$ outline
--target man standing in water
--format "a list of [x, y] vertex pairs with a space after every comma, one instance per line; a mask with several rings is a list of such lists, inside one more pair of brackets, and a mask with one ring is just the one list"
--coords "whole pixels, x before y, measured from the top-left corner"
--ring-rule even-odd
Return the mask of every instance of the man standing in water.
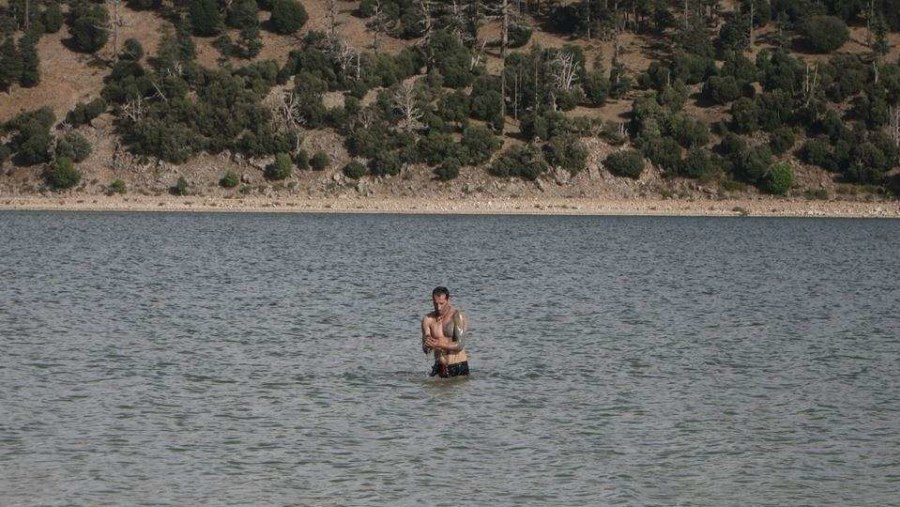
[[436, 287], [432, 293], [432, 299], [434, 311], [427, 314], [422, 320], [422, 332], [423, 350], [426, 354], [430, 352], [434, 353], [435, 361], [430, 376], [438, 375], [443, 378], [469, 375], [468, 358], [464, 349], [465, 343], [465, 334], [468, 322], [463, 313], [453, 307], [450, 301], [451, 297], [449, 291], [446, 287]]

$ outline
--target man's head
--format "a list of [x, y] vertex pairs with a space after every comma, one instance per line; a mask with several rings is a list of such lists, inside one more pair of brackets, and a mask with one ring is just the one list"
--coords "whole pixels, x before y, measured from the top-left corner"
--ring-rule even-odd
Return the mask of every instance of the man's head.
[[432, 298], [434, 310], [439, 313], [443, 313], [447, 307], [449, 307], [450, 294], [448, 288], [441, 286], [434, 288], [432, 294]]

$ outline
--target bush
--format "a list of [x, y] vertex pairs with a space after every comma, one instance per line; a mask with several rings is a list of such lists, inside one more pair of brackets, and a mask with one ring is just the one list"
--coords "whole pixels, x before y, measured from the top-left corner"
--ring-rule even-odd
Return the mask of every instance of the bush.
[[605, 104], [610, 92], [610, 83], [607, 75], [602, 67], [601, 68], [586, 72], [582, 85], [584, 92], [589, 103], [594, 106], [602, 106]]
[[459, 145], [455, 143], [453, 139], [450, 135], [432, 131], [427, 136], [420, 138], [416, 145], [416, 153], [412, 158], [417, 161], [423, 161], [428, 164], [433, 166], [450, 157], [458, 157], [460, 150]]
[[762, 179], [762, 188], [765, 192], [777, 195], [785, 195], [791, 188], [793, 181], [793, 169], [787, 162], [779, 161], [772, 165], [767, 173]]
[[584, 143], [577, 137], [573, 135], [564, 135], [552, 138], [545, 148], [549, 162], [553, 164], [569, 171], [570, 173], [575, 174], [585, 169], [587, 164], [588, 150]]
[[326, 153], [322, 151], [319, 151], [314, 154], [309, 163], [312, 170], [317, 171], [322, 171], [329, 167], [330, 163], [330, 159]]
[[142, 45], [137, 39], [129, 38], [124, 43], [121, 57], [123, 60], [138, 61], [144, 56], [144, 50]]
[[502, 144], [501, 139], [493, 134], [489, 129], [479, 126], [472, 126], [464, 130], [460, 143], [465, 149], [465, 158], [464, 163], [474, 165], [481, 164], [488, 161], [496, 150], [498, 150]]
[[517, 48], [525, 46], [529, 41], [532, 35], [532, 29], [530, 26], [519, 24], [513, 24], [509, 26], [508, 35], [508, 43], [510, 48]]
[[58, 2], [51, 2], [47, 7], [42, 14], [42, 22], [45, 28], [46, 33], [57, 33], [62, 27], [64, 20], [64, 16]]
[[681, 161], [681, 153], [682, 149], [678, 142], [667, 136], [646, 140], [641, 145], [641, 150], [646, 157], [658, 167], [665, 171], [677, 171]]
[[360, 162], [352, 159], [349, 163], [345, 165], [342, 171], [345, 176], [352, 179], [358, 179], [362, 177], [366, 174], [367, 170], [366, 166]]
[[450, 158], [442, 162], [438, 167], [436, 167], [433, 172], [440, 181], [449, 181], [458, 177], [460, 170], [460, 162], [454, 158]]
[[540, 149], [533, 145], [528, 145], [524, 147], [520, 146], [515, 146], [508, 149], [499, 155], [489, 167], [489, 173], [495, 176], [506, 177], [519, 177], [529, 180], [535, 180], [549, 168]]
[[61, 190], [74, 187], [80, 183], [81, 179], [81, 173], [75, 167], [71, 159], [63, 157], [54, 160], [46, 169], [44, 173], [44, 178], [47, 184], [54, 190]]
[[109, 19], [108, 12], [105, 6], [93, 4], [84, 4], [84, 6], [76, 8], [73, 15], [74, 19], [70, 28], [74, 49], [87, 53], [92, 53], [102, 48], [108, 40], [108, 31], [106, 27]]
[[308, 154], [304, 149], [299, 149], [296, 153], [293, 158], [294, 165], [300, 170], [306, 170], [310, 168], [310, 158]]
[[800, 150], [800, 158], [807, 163], [821, 167], [824, 169], [834, 172], [838, 170], [830, 146], [831, 143], [825, 138], [814, 138], [806, 141]]
[[751, 133], [758, 129], [758, 108], [755, 102], [750, 98], [742, 97], [732, 103], [730, 112], [732, 116], [731, 125], [732, 130], [739, 133]]
[[181, 196], [185, 196], [189, 194], [189, 186], [187, 180], [182, 176], [178, 178], [178, 179], [175, 185], [169, 188], [169, 190], [172, 195]]
[[228, 170], [219, 181], [219, 185], [224, 188], [235, 188], [240, 182], [240, 178], [235, 172]]
[[219, 11], [218, 1], [214, 0], [191, 0], [188, 10], [188, 15], [194, 35], [201, 37], [213, 37], [222, 32], [223, 24], [222, 14]]
[[702, 122], [691, 118], [683, 114], [676, 114], [671, 117], [669, 129], [673, 138], [677, 140], [680, 145], [689, 148], [696, 146], [705, 146], [709, 141], [709, 131], [707, 126]]
[[644, 161], [640, 152], [633, 150], [624, 150], [609, 154], [604, 161], [604, 165], [610, 173], [617, 176], [628, 177], [634, 179], [638, 179], [643, 171], [644, 165]]
[[847, 26], [841, 19], [831, 16], [810, 16], [802, 25], [801, 30], [806, 42], [810, 49], [818, 53], [828, 53], [839, 48], [849, 40], [849, 31]]
[[112, 181], [107, 188], [107, 195], [119, 194], [121, 195], [127, 193], [127, 187], [124, 181], [117, 179]]
[[55, 153], [57, 158], [67, 158], [76, 163], [82, 162], [91, 154], [92, 148], [89, 142], [79, 133], [73, 131], [65, 134], [64, 137], [57, 142]]
[[388, 175], [396, 175], [400, 173], [403, 165], [397, 152], [382, 150], [375, 155], [370, 161], [369, 165], [370, 171], [373, 175], [379, 176]]
[[288, 178], [292, 175], [292, 162], [290, 156], [285, 153], [278, 153], [272, 163], [266, 166], [264, 173], [266, 178], [272, 180], [282, 180]]
[[712, 76], [704, 85], [702, 91], [702, 96], [713, 103], [722, 105], [734, 101], [743, 96], [743, 86], [732, 76]]
[[273, 30], [277, 33], [285, 35], [291, 34], [297, 32], [308, 20], [308, 15], [303, 5], [295, 0], [272, 0], [272, 10], [270, 20]]
[[784, 153], [793, 148], [795, 141], [793, 130], [788, 127], [780, 127], [771, 134], [769, 144], [774, 154], [779, 155]]
[[719, 163], [709, 151], [699, 148], [691, 148], [688, 152], [684, 160], [679, 164], [677, 173], [681, 176], [698, 179], [707, 179], [713, 177], [719, 168]]

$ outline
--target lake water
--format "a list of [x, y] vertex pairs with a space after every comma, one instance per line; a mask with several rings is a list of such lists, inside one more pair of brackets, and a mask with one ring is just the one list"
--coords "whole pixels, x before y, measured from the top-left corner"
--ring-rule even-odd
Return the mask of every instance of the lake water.
[[[0, 220], [0, 500], [3, 506], [36, 505], [709, 505], [899, 505], [900, 467], [900, 221], [742, 218], [49, 213], [2, 212]], [[431, 288], [446, 284], [471, 318], [470, 380], [429, 380], [430, 360], [420, 351], [419, 318], [430, 309]]]

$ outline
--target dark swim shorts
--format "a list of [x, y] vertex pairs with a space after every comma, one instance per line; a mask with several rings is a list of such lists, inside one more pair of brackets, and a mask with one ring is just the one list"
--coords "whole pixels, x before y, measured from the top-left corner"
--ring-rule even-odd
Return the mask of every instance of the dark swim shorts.
[[449, 365], [442, 365], [438, 363], [434, 364], [429, 376], [438, 376], [442, 378], [461, 376], [469, 376], [469, 368], [467, 360], [462, 362]]

